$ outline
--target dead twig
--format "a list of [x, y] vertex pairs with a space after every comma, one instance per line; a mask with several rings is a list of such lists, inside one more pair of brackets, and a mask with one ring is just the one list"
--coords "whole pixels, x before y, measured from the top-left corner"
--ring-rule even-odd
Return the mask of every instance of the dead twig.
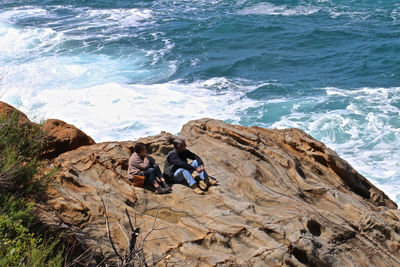
[[[134, 231], [134, 227], [133, 227], [131, 219], [129, 213], [127, 209], [125, 209], [126, 216], [127, 216], [131, 231]], [[136, 226], [136, 212], [135, 214], [135, 228]]]
[[[117, 266], [123, 267], [138, 266], [148, 266], [144, 252], [144, 245], [151, 233], [157, 230], [163, 230], [157, 222], [160, 207], [158, 207], [155, 215], [151, 229], [147, 232], [143, 239], [138, 242], [138, 237], [140, 233], [140, 229], [137, 225], [137, 214], [135, 211], [134, 224], [132, 222], [131, 217], [127, 209], [125, 209], [125, 213], [128, 219], [129, 229], [125, 229], [119, 222], [117, 222], [120, 229], [124, 235], [128, 242], [129, 246], [124, 253], [118, 252], [118, 251], [111, 236], [109, 222], [109, 217], [106, 203], [104, 201], [102, 197], [101, 199], [105, 213], [106, 227], [107, 231], [108, 239], [115, 254], [118, 258]], [[166, 254], [156, 259], [153, 254], [151, 260], [154, 262], [158, 261], [158, 262], [165, 258], [168, 255]], [[151, 240], [160, 240], [166, 238], [157, 238]], [[100, 264], [104, 264], [106, 259], [103, 259]]]
[[128, 243], [130, 242], [130, 241], [127, 234], [126, 233], [121, 224], [117, 221], [117, 223], [121, 231], [125, 237]]
[[105, 213], [106, 219], [105, 217], [106, 222], [106, 226], [107, 230], [108, 238], [113, 249], [116, 255], [117, 255], [121, 262], [123, 262], [123, 258], [122, 257], [118, 252], [112, 239], [109, 227], [109, 221], [108, 214], [106, 206], [102, 197], [101, 198], [101, 199]]
[[143, 249], [144, 243], [149, 235], [155, 230], [155, 226], [158, 215], [158, 211], [159, 213], [160, 206], [158, 206], [156, 213], [154, 218], [153, 225], [150, 231], [146, 234], [141, 243], [141, 246]]

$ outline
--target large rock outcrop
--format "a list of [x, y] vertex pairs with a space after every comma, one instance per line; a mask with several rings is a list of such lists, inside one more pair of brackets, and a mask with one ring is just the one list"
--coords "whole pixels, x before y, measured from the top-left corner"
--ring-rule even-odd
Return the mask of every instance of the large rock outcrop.
[[[135, 142], [111, 142], [82, 147], [62, 154], [48, 163], [47, 171], [58, 168], [54, 185], [48, 189], [47, 201], [37, 205], [42, 219], [51, 227], [69, 229], [80, 242], [100, 255], [112, 255], [112, 250], [106, 234], [105, 215], [101, 199], [107, 202], [111, 233], [118, 250], [127, 247], [126, 231], [128, 224], [125, 209], [132, 215], [136, 214], [142, 237], [151, 227], [158, 208], [157, 223], [162, 230], [153, 231], [144, 245], [148, 263], [182, 266], [400, 266], [400, 213], [395, 203], [357, 172], [333, 151], [300, 130], [295, 129], [279, 130], [269, 130], [257, 127], [241, 127], [210, 119], [187, 122], [179, 135], [186, 138], [189, 149], [201, 156], [209, 173], [219, 179], [220, 185], [209, 188], [205, 195], [197, 195], [189, 187], [179, 184], [173, 186], [173, 193], [166, 195], [157, 195], [146, 189], [131, 187], [126, 178], [127, 163]], [[161, 166], [167, 153], [173, 148], [170, 144], [171, 134], [162, 133], [157, 136], [139, 139], [146, 144], [151, 154]]]
[[77, 149], [82, 146], [86, 146], [95, 144], [95, 142], [92, 138], [76, 127], [63, 121], [56, 119], [48, 119], [43, 124], [39, 124], [32, 122], [28, 119], [27, 115], [7, 103], [0, 101], [0, 117], [3, 116], [7, 117], [14, 116], [18, 117], [18, 123], [22, 124], [35, 125], [35, 127], [40, 127], [47, 137], [46, 143], [42, 153], [41, 158], [52, 159], [65, 152]]
[[0, 101], [0, 116], [6, 116], [6, 117], [10, 116], [14, 114], [18, 117], [19, 123], [31, 123], [27, 116], [22, 112], [18, 110], [12, 106], [4, 102]]
[[63, 121], [56, 119], [49, 119], [41, 126], [49, 138], [49, 140], [46, 147], [46, 151], [44, 155], [47, 158], [53, 158], [65, 152], [76, 149], [82, 146], [86, 146], [96, 144], [92, 138], [76, 127]]

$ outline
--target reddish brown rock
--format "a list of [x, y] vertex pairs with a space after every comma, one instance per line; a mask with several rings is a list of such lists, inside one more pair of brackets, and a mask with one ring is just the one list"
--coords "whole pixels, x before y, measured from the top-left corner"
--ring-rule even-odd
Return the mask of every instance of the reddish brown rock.
[[15, 114], [18, 116], [20, 124], [21, 123], [30, 123], [29, 119], [28, 118], [24, 113], [16, 109], [12, 106], [6, 103], [0, 101], [0, 116], [10, 116], [11, 114]]
[[50, 159], [54, 158], [63, 153], [67, 151], [74, 150], [82, 146], [86, 146], [90, 145], [95, 144], [94, 140], [89, 136], [79, 129], [74, 126], [75, 125], [68, 124], [63, 121], [55, 119], [49, 119], [42, 125], [32, 122], [28, 118], [25, 114], [12, 106], [6, 103], [0, 101], [0, 116], [9, 116], [12, 114], [16, 114], [19, 119], [19, 123], [23, 123], [31, 125], [35, 125], [35, 127], [39, 127], [46, 133], [48, 137], [48, 141], [44, 149], [45, 150], [41, 156]]
[[[106, 200], [109, 212], [111, 233], [119, 250], [127, 247], [128, 223], [125, 213], [126, 208], [132, 216], [136, 213], [142, 236], [152, 227], [154, 215], [159, 207], [157, 223], [162, 230], [154, 231], [145, 243], [145, 252], [147, 263], [172, 266], [400, 266], [400, 213], [395, 203], [325, 145], [298, 129], [277, 130], [231, 125], [210, 118], [188, 122], [179, 134], [187, 139], [188, 148], [201, 156], [209, 173], [218, 178], [220, 185], [211, 188], [203, 195], [198, 195], [185, 185], [174, 185], [172, 194], [156, 195], [149, 190], [131, 187], [126, 179], [126, 172], [128, 159], [133, 150], [134, 142], [111, 142], [87, 146], [62, 154], [50, 163], [49, 170], [57, 167], [56, 186], [49, 189], [48, 202], [39, 205], [43, 220], [52, 227], [70, 229], [80, 242], [100, 255], [108, 255], [112, 250], [106, 235], [105, 219], [101, 199]], [[163, 133], [157, 136], [139, 139], [146, 144], [151, 155], [162, 165], [166, 155], [172, 148], [170, 144], [171, 134]], [[115, 257], [109, 256], [109, 262], [115, 261]]]
[[76, 149], [82, 146], [86, 146], [90, 145], [95, 144], [94, 140], [89, 136], [79, 129], [74, 126], [75, 125], [68, 124], [63, 121], [55, 119], [49, 119], [43, 124], [42, 128], [49, 137], [49, 141], [46, 147], [45, 156], [43, 157], [50, 158], [54, 158], [62, 153]]

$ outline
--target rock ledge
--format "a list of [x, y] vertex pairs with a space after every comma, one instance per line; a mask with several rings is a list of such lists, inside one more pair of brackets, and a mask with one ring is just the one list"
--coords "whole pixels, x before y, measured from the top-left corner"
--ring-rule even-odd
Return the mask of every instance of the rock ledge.
[[[257, 127], [242, 127], [211, 119], [202, 119], [186, 123], [179, 135], [185, 137], [189, 148], [202, 157], [208, 172], [219, 180], [220, 185], [210, 188], [205, 195], [196, 195], [189, 187], [178, 184], [173, 186], [173, 193], [166, 195], [156, 195], [147, 189], [133, 188], [127, 180], [127, 166], [135, 141], [96, 143], [77, 128], [58, 120], [49, 120], [42, 126], [53, 140], [50, 144], [47, 165], [41, 172], [49, 172], [57, 168], [54, 185], [50, 186], [42, 202], [36, 205], [42, 221], [54, 229], [68, 229], [83, 246], [92, 250], [99, 256], [107, 256], [111, 263], [115, 258], [106, 234], [105, 215], [101, 199], [106, 200], [112, 236], [118, 249], [125, 249], [128, 245], [126, 237], [128, 226], [125, 210], [136, 215], [142, 234], [148, 232], [158, 209], [157, 223], [163, 230], [154, 231], [145, 244], [145, 254], [149, 264], [180, 266], [400, 266], [400, 214], [396, 204], [324, 144], [298, 129], [270, 130]], [[174, 135], [164, 132], [155, 136], [139, 139], [147, 145], [148, 150], [161, 166], [172, 147], [170, 142]], [[16, 109], [0, 101], [0, 114], [9, 114]], [[30, 123], [25, 114], [18, 112], [21, 123]]]
[[[209, 189], [205, 195], [196, 195], [185, 185], [174, 185], [172, 194], [159, 196], [146, 189], [132, 188], [126, 179], [127, 162], [136, 142], [109, 142], [86, 146], [62, 154], [53, 160], [49, 168], [58, 167], [57, 186], [49, 191], [49, 201], [40, 208], [45, 221], [54, 227], [70, 229], [82, 243], [102, 254], [112, 251], [107, 239], [101, 198], [107, 199], [112, 234], [117, 246], [122, 249], [128, 245], [120, 226], [128, 230], [125, 208], [132, 214], [136, 213], [143, 233], [150, 229], [156, 210], [160, 207], [157, 222], [164, 230], [153, 232], [149, 241], [145, 245], [149, 262], [163, 265], [168, 261], [169, 265], [186, 266], [394, 266], [400, 265], [400, 214], [395, 203], [325, 145], [298, 129], [275, 130], [226, 124], [221, 121], [209, 119], [202, 119], [187, 123], [179, 134], [187, 139], [188, 147], [201, 156], [209, 173], [219, 179], [220, 185]], [[167, 132], [160, 135], [139, 139], [146, 144], [151, 154], [161, 166], [167, 153], [171, 150], [170, 139], [175, 137]]]

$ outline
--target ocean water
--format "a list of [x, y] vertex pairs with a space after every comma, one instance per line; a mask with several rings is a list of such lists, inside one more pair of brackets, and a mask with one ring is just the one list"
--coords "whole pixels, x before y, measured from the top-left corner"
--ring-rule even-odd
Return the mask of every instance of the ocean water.
[[31, 119], [38, 121], [48, 118], [58, 118], [74, 124], [93, 137], [96, 141], [127, 140], [158, 133], [162, 130], [176, 133], [187, 120], [205, 117], [211, 117], [247, 126], [256, 125], [271, 128], [299, 127], [328, 145], [392, 198], [400, 203], [400, 2], [392, 0], [379, 1], [375, 0], [296, 0], [279, 1], [239, 0], [181, 0], [134, 1], [124, 0], [1, 0], [0, 5], [0, 54], [1, 98], [28, 114]]

